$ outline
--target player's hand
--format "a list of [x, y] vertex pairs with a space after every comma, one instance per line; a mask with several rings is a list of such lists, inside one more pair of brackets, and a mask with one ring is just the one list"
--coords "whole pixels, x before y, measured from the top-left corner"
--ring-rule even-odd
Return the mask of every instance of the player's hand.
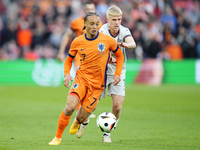
[[120, 46], [126, 48], [128, 48], [127, 44], [122, 42], [117, 44]]
[[111, 56], [108, 62], [109, 63], [116, 63], [116, 59], [115, 58]]
[[121, 81], [120, 77], [118, 75], [114, 75], [113, 80], [114, 78], [113, 84], [116, 85]]
[[60, 62], [63, 62], [65, 58], [65, 54], [62, 53], [58, 53], [57, 58]]
[[73, 81], [73, 78], [69, 75], [71, 74], [66, 74], [64, 78], [64, 79], [63, 83], [65, 87], [69, 88], [71, 86], [71, 82], [69, 81]]

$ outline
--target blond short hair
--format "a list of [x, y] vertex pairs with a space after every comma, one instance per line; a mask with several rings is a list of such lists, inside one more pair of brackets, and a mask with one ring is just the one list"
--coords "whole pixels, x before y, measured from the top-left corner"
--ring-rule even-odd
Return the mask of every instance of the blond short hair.
[[110, 15], [115, 16], [122, 16], [122, 12], [120, 8], [114, 5], [113, 5], [109, 7], [106, 13], [107, 14], [107, 18], [109, 18]]

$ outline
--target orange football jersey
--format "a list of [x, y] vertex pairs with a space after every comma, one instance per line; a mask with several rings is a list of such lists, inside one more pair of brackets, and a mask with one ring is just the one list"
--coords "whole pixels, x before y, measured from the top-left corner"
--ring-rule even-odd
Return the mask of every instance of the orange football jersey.
[[71, 45], [67, 58], [65, 61], [64, 68], [64, 75], [69, 74], [71, 68], [71, 64], [73, 60], [77, 53], [80, 57], [80, 67], [77, 71], [75, 75], [85, 79], [90, 84], [94, 87], [100, 89], [104, 89], [106, 85], [106, 76], [107, 66], [110, 55], [110, 51], [113, 51], [114, 54], [116, 54], [116, 61], [117, 59], [116, 70], [115, 75], [116, 75], [120, 76], [123, 64], [123, 55], [115, 39], [105, 34], [98, 32], [96, 37], [92, 39], [88, 39], [85, 34], [75, 38]]
[[[76, 36], [77, 37], [85, 33], [86, 31], [87, 30], [82, 30], [84, 26], [84, 17], [81, 17], [76, 19], [71, 23], [70, 28], [75, 32]], [[75, 61], [75, 65], [77, 68], [80, 64], [81, 63], [77, 60], [81, 59], [77, 56], [76, 55]], [[102, 23], [100, 21], [99, 28], [99, 30], [102, 26]]]

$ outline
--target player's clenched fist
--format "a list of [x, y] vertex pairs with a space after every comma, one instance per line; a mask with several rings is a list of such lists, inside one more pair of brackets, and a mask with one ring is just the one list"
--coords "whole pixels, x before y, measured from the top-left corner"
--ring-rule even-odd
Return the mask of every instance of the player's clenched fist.
[[70, 81], [73, 81], [73, 78], [69, 75], [71, 74], [66, 74], [64, 78], [64, 79], [63, 83], [65, 87], [69, 88], [71, 84]]
[[113, 83], [114, 85], [118, 84], [121, 80], [119, 76], [115, 75], [114, 75], [113, 79], [114, 79]]

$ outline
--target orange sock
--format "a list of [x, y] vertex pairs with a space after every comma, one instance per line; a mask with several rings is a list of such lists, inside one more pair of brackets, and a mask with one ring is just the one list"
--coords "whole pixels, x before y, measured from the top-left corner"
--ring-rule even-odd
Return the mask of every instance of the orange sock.
[[56, 135], [57, 138], [61, 138], [64, 131], [69, 122], [71, 116], [66, 116], [63, 111], [60, 116], [58, 121], [58, 125]]

